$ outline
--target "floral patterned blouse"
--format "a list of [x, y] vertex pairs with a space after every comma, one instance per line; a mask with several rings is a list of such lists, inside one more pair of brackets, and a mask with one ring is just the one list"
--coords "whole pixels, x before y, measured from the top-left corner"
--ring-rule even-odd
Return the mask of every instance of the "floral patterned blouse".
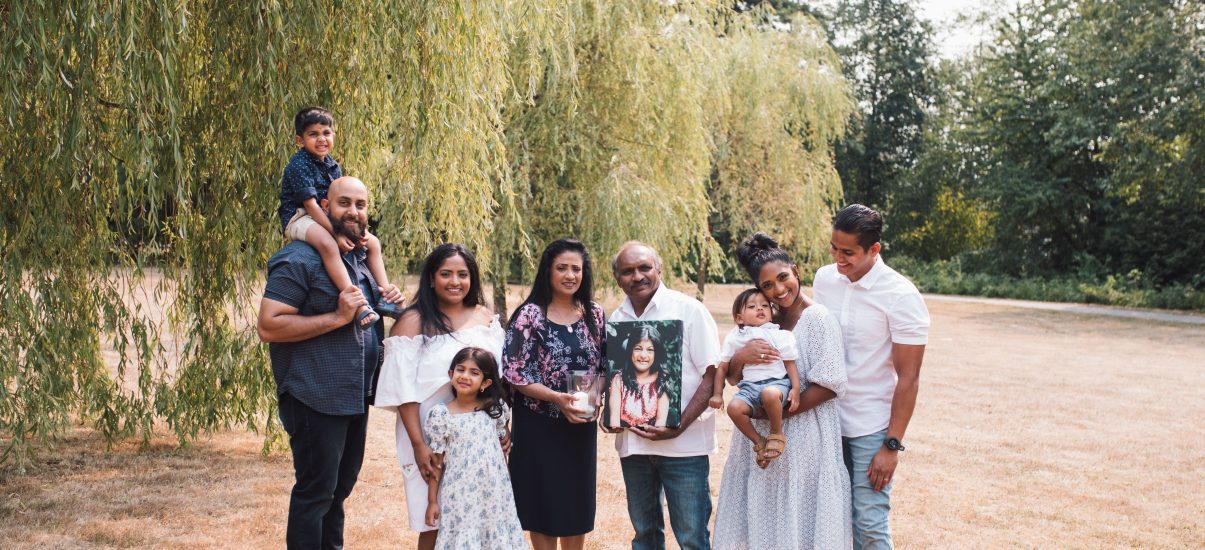
[[[590, 334], [584, 317], [571, 325], [559, 325], [549, 320], [538, 305], [530, 303], [521, 307], [506, 332], [503, 354], [503, 376], [510, 383], [517, 386], [539, 383], [555, 391], [568, 391], [569, 371], [584, 370], [593, 371], [602, 377], [605, 373], [605, 319], [602, 307], [591, 301], [590, 310], [585, 314], [592, 315], [598, 336]], [[522, 405], [537, 413], [559, 419], [563, 414], [555, 404], [531, 398], [516, 391], [516, 406]]]

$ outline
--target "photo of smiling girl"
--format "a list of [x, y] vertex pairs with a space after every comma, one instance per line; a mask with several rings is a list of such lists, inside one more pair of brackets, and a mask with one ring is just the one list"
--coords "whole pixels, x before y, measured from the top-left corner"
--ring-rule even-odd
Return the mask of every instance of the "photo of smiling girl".
[[[681, 323], [677, 321], [608, 323], [609, 338], [622, 342], [621, 346], [607, 354], [611, 366], [611, 374], [604, 420], [605, 425], [612, 427], [652, 426], [675, 427], [680, 421], [681, 347]], [[626, 338], [616, 337], [626, 334]]]

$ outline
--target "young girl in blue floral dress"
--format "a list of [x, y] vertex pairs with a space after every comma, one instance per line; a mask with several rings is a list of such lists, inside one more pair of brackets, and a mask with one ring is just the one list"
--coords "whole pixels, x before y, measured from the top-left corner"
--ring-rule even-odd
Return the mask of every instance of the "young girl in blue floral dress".
[[449, 372], [454, 398], [451, 402], [434, 406], [427, 415], [426, 430], [431, 449], [442, 466], [438, 477], [429, 482], [426, 524], [439, 529], [435, 548], [509, 549], [526, 548], [516, 510], [505, 458], [499, 439], [506, 431], [509, 411], [504, 402], [504, 391], [499, 381], [499, 367], [492, 353], [481, 348], [465, 347], [454, 356]]

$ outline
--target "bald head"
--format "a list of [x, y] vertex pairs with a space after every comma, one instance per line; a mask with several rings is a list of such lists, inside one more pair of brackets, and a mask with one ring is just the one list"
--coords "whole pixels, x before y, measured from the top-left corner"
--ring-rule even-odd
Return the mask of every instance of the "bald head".
[[636, 312], [640, 315], [660, 286], [661, 268], [661, 260], [652, 246], [636, 241], [629, 241], [621, 246], [612, 262], [613, 273], [617, 283], [630, 300]]
[[333, 181], [330, 186], [328, 192], [328, 199], [332, 199], [340, 193], [347, 192], [357, 193], [362, 192], [365, 198], [367, 195], [367, 189], [365, 185], [360, 179], [353, 176], [343, 176]]
[[617, 252], [612, 258], [611, 264], [613, 275], [617, 275], [620, 257], [626, 253], [634, 251], [647, 252], [655, 261], [657, 267], [661, 268], [661, 259], [656, 251], [652, 246], [637, 240], [631, 240], [622, 244]]

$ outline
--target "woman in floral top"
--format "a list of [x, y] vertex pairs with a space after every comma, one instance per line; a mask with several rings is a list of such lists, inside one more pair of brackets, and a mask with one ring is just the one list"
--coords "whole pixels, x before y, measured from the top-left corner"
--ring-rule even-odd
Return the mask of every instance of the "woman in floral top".
[[594, 529], [596, 468], [596, 412], [577, 408], [569, 386], [571, 370], [592, 372], [601, 379], [604, 374], [605, 322], [602, 308], [592, 300], [592, 271], [589, 255], [582, 242], [565, 238], [550, 244], [543, 252], [530, 295], [514, 313], [506, 331], [503, 359], [504, 376], [516, 392], [512, 425], [512, 447], [509, 466], [520, 523], [530, 534], [534, 549], [556, 548], [559, 540], [561, 548], [583, 548], [585, 535]]

